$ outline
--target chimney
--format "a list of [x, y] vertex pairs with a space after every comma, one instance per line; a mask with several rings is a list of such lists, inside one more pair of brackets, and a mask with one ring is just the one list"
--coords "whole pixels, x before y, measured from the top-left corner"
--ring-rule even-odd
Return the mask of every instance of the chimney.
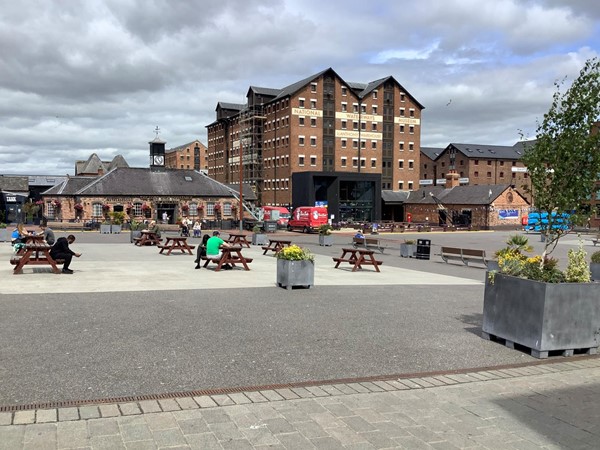
[[459, 174], [454, 170], [449, 170], [447, 174], [446, 175], [446, 184], [445, 188], [447, 189], [451, 189], [452, 188], [460, 185], [459, 178]]

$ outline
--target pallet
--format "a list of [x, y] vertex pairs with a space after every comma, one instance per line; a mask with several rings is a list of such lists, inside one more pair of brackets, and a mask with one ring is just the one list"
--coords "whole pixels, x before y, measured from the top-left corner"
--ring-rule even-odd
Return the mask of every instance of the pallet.
[[499, 343], [506, 346], [507, 348], [519, 350], [529, 354], [534, 357], [540, 359], [545, 359], [549, 357], [556, 356], [570, 357], [576, 355], [594, 355], [598, 353], [598, 347], [571, 349], [567, 349], [544, 351], [537, 350], [514, 342], [488, 333], [482, 331], [481, 336], [484, 339]]

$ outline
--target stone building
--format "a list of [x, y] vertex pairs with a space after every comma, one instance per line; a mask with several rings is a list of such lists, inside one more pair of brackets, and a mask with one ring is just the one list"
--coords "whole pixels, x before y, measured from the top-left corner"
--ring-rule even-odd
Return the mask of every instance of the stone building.
[[450, 143], [446, 148], [421, 147], [420, 174], [419, 186], [429, 186], [446, 185], [446, 175], [451, 171], [455, 171], [459, 176], [459, 184], [464, 185], [495, 185], [508, 184], [517, 189], [531, 202], [530, 196], [523, 188], [528, 182], [528, 174], [524, 165], [520, 160], [524, 152], [523, 141], [510, 146]]
[[161, 221], [164, 213], [168, 218], [168, 223], [174, 223], [184, 217], [212, 220], [233, 220], [239, 217], [239, 197], [234, 190], [198, 171], [185, 169], [169, 169], [165, 167], [165, 143], [158, 136], [150, 143], [150, 168], [115, 167], [107, 173], [95, 177], [87, 176], [78, 176], [70, 177], [42, 193], [44, 214], [50, 220], [75, 221], [101, 221], [110, 217], [110, 213], [123, 212], [126, 220], [155, 219]]
[[451, 171], [446, 177], [446, 185], [425, 186], [416, 191], [410, 192], [403, 205], [406, 216], [414, 223], [427, 223], [438, 226], [450, 225], [478, 227], [484, 229], [513, 229], [521, 227], [523, 219], [528, 215], [530, 203], [520, 193], [510, 185], [459, 185], [460, 175]]

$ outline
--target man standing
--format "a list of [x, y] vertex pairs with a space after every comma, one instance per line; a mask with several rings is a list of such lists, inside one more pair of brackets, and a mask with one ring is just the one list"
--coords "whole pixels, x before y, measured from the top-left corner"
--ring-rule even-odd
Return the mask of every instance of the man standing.
[[40, 226], [41, 231], [42, 230], [44, 237], [45, 242], [50, 246], [54, 245], [56, 240], [55, 237], [53, 230], [52, 230], [48, 227], [46, 223], [42, 223]]
[[63, 266], [62, 273], [67, 274], [71, 274], [74, 272], [68, 268], [70, 264], [73, 256], [80, 257], [82, 253], [75, 253], [69, 248], [69, 244], [73, 243], [75, 240], [75, 236], [70, 234], [67, 238], [63, 237], [58, 238], [58, 239], [50, 251], [50, 255], [54, 260], [61, 259], [65, 261]]

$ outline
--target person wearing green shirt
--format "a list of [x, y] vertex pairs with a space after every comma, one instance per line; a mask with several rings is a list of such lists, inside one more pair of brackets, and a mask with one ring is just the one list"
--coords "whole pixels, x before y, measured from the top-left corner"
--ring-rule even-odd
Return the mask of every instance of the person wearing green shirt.
[[[229, 247], [230, 245], [220, 238], [220, 231], [216, 230], [211, 234], [213, 234], [211, 238], [209, 238], [206, 244], [206, 253], [207, 257], [212, 258], [221, 258], [222, 254], [221, 247]], [[224, 265], [223, 268], [228, 268], [229, 265]]]
[[212, 237], [207, 241], [206, 248], [206, 252], [208, 257], [215, 258], [219, 258], [222, 254], [221, 247], [230, 247], [224, 240], [220, 238], [220, 231], [216, 230], [212, 232]]

